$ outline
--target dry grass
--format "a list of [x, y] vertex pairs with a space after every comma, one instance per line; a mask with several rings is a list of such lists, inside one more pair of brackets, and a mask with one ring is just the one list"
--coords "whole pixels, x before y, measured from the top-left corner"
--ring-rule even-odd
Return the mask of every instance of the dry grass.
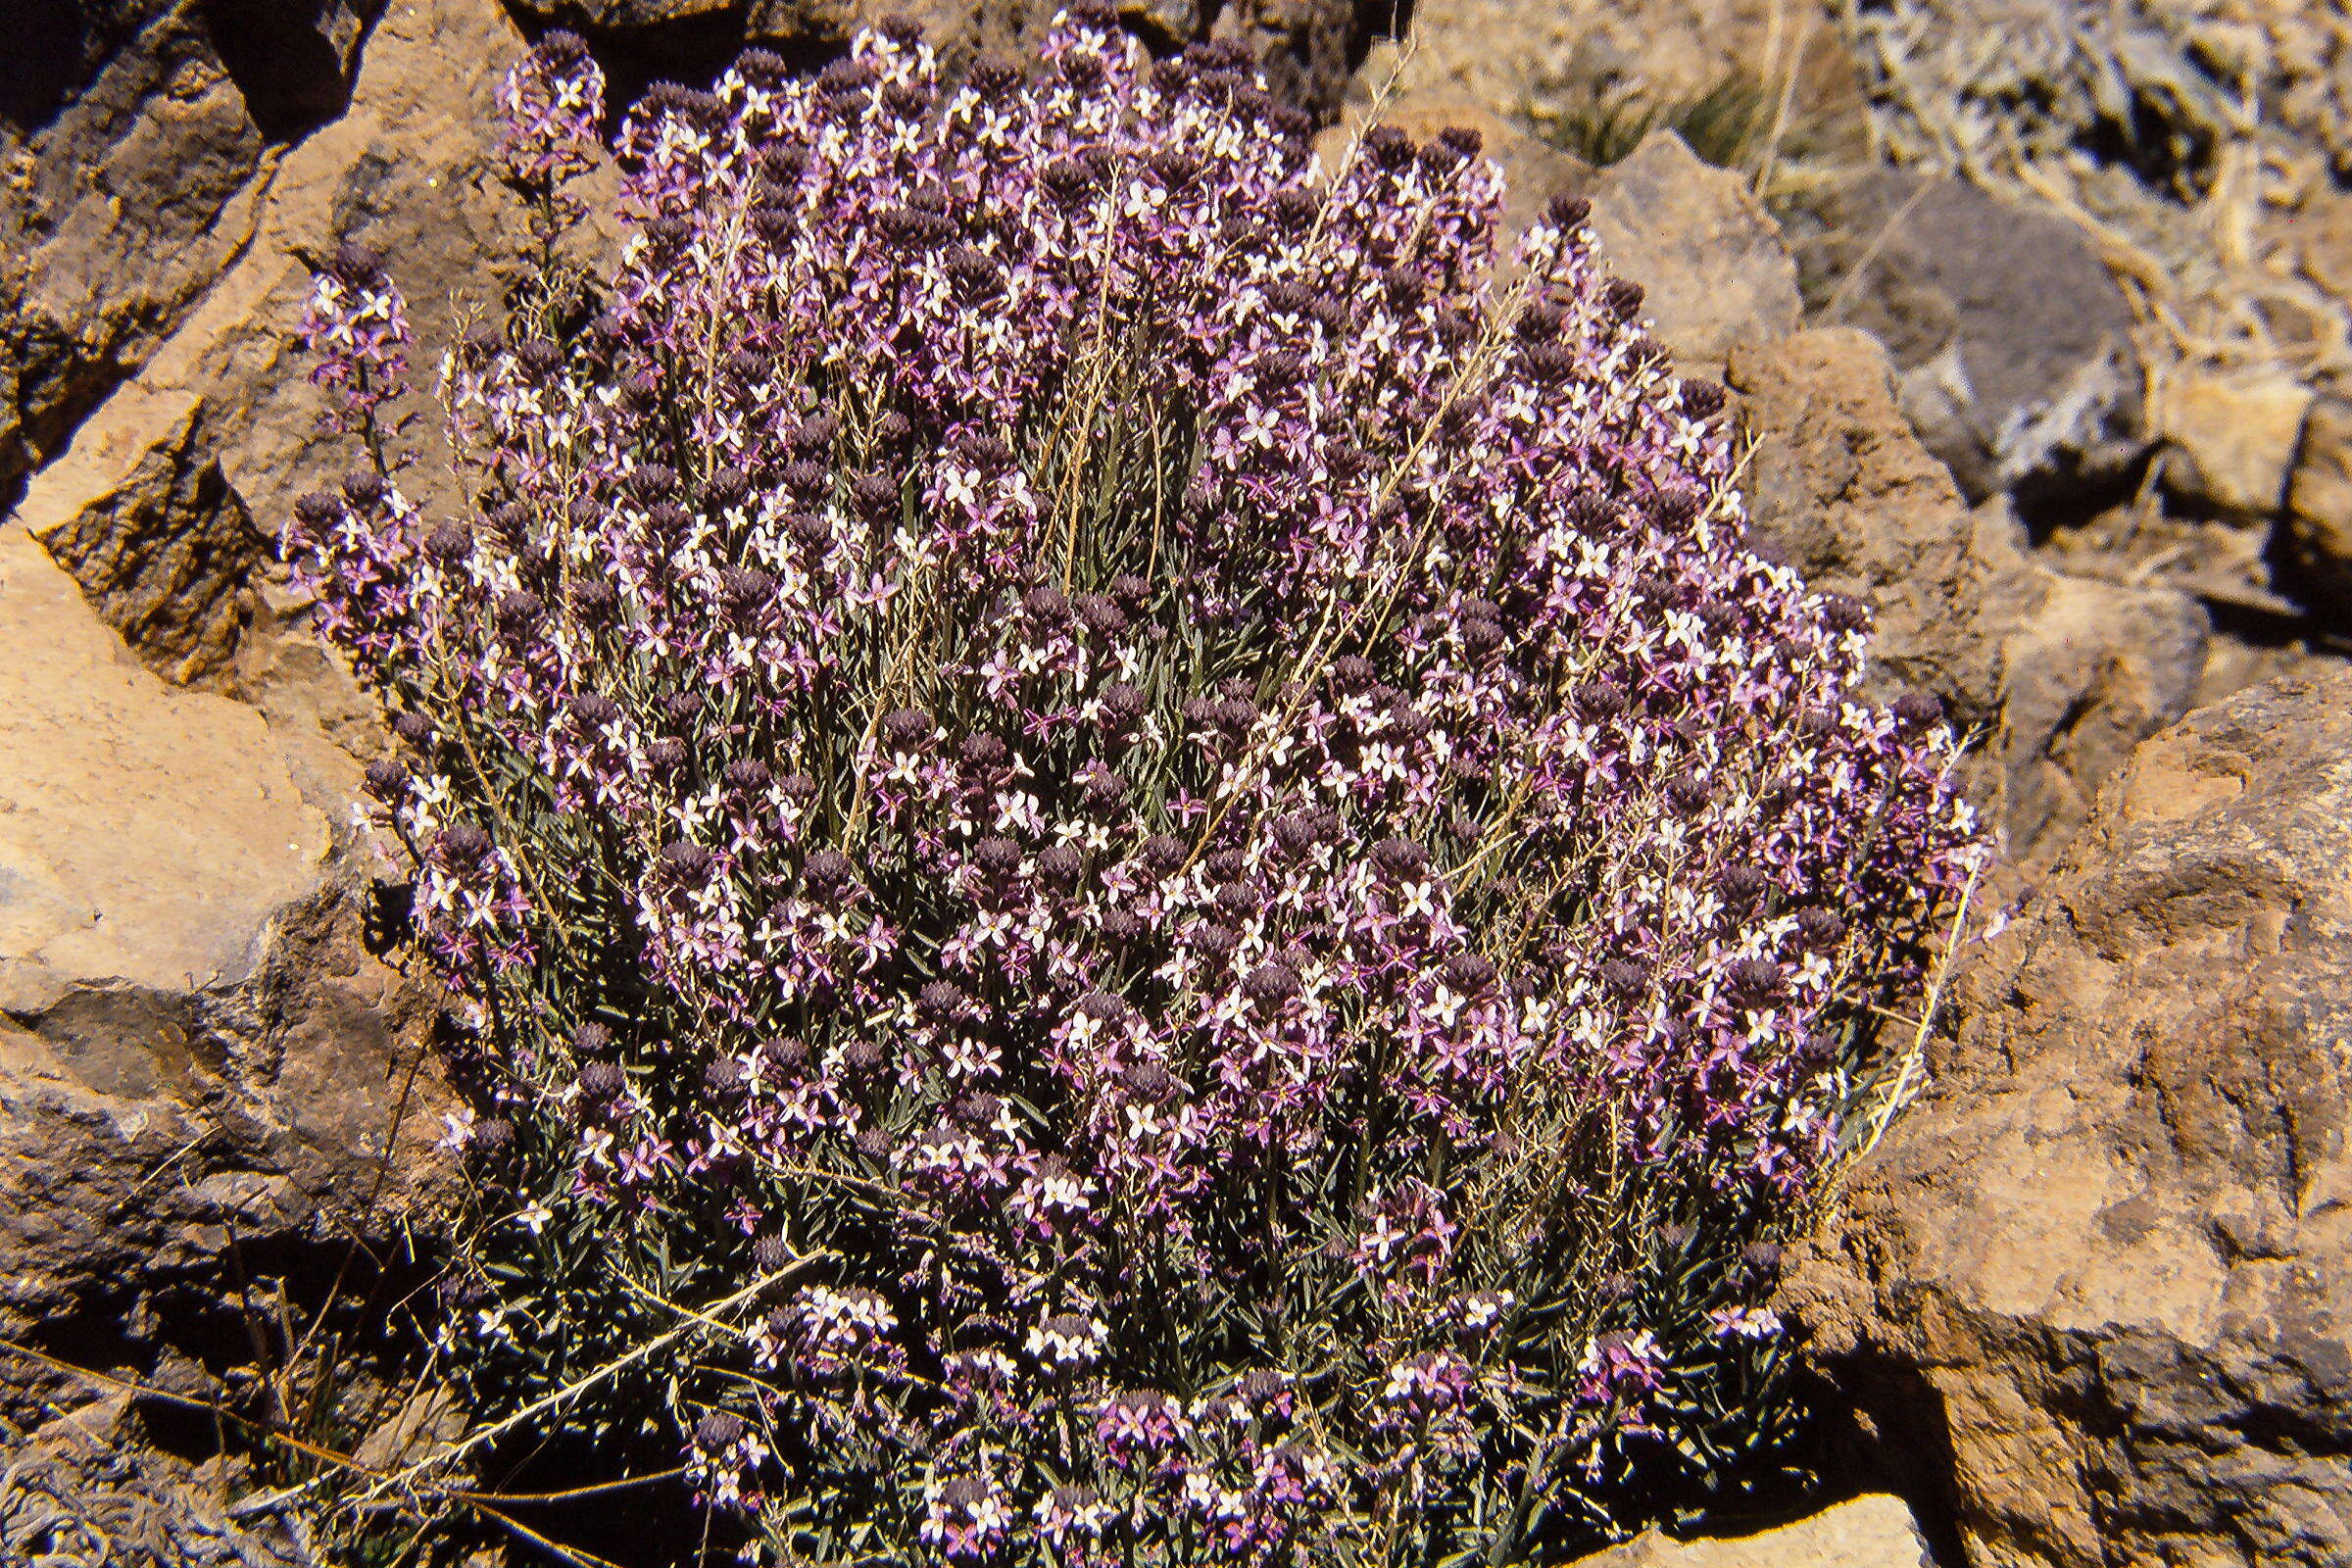
[[2114, 6], [2060, 0], [1833, 0], [1837, 20], [1874, 93], [1873, 135], [1893, 162], [1953, 172], [1989, 190], [2055, 211], [2082, 228], [2132, 303], [2151, 395], [2178, 367], [2200, 366], [2323, 385], [2352, 379], [2352, 303], [2324, 287], [2295, 242], [2296, 220], [2329, 190], [2331, 151], [2327, 124], [2290, 123], [2282, 105], [2303, 95], [2312, 59], [2352, 61], [2352, 22], [2321, 8], [2257, 9], [2245, 0], [2130, 0]]

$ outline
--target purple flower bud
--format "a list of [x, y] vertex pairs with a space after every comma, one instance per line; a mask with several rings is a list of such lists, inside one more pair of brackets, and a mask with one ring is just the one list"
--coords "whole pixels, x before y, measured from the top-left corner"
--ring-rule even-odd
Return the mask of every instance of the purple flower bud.
[[338, 246], [328, 264], [327, 270], [340, 280], [356, 288], [371, 287], [381, 283], [385, 276], [382, 259], [379, 253], [367, 246], [348, 240]]
[[1066, 894], [1075, 888], [1084, 872], [1084, 859], [1078, 851], [1067, 844], [1056, 844], [1040, 852], [1036, 859], [1036, 868], [1041, 880], [1054, 892]]
[[1392, 881], [1399, 881], [1417, 878], [1428, 868], [1429, 853], [1420, 845], [1401, 838], [1392, 837], [1374, 844], [1370, 853], [1373, 865], [1384, 877]]
[[454, 870], [466, 870], [476, 867], [493, 854], [494, 845], [490, 835], [476, 825], [461, 823], [444, 829], [436, 836], [432, 853], [435, 859]]
[[1940, 721], [1943, 715], [1943, 701], [1932, 692], [1917, 690], [1903, 693], [1891, 704], [1891, 713], [1899, 727], [1908, 733], [1919, 733]]
[[1648, 982], [1648, 970], [1645, 965], [1630, 959], [1613, 958], [1603, 961], [1598, 967], [1597, 974], [1605, 989], [1623, 999], [1633, 999], [1644, 993]]
[[987, 774], [1004, 766], [1010, 757], [1008, 749], [1000, 737], [983, 731], [966, 736], [958, 745], [958, 756], [964, 766], [975, 773]]
[[382, 803], [391, 805], [405, 799], [410, 781], [409, 768], [396, 760], [381, 759], [368, 763], [365, 775], [365, 786], [368, 794]]
[[1785, 972], [1781, 965], [1769, 959], [1751, 957], [1737, 960], [1725, 971], [1728, 987], [1735, 997], [1749, 1006], [1763, 1005], [1778, 994], [1784, 982]]
[[424, 548], [429, 557], [445, 567], [458, 566], [471, 556], [473, 546], [471, 538], [463, 527], [453, 522], [445, 522], [436, 526], [426, 538]]
[[1472, 953], [1458, 953], [1448, 957], [1440, 970], [1440, 979], [1451, 990], [1464, 997], [1477, 998], [1486, 995], [1495, 978], [1494, 965], [1482, 956]]
[[1156, 1104], [1170, 1102], [1181, 1097], [1184, 1088], [1164, 1064], [1153, 1060], [1146, 1060], [1125, 1068], [1120, 1075], [1120, 1087], [1131, 1097], [1141, 1102]]
[[1280, 961], [1270, 961], [1253, 968], [1243, 982], [1244, 993], [1254, 1003], [1267, 1008], [1276, 1008], [1301, 994], [1302, 987], [1297, 971], [1288, 964]]
[[1834, 910], [1817, 906], [1809, 906], [1799, 911], [1796, 917], [1799, 936], [1807, 946], [1818, 951], [1834, 948], [1843, 939], [1846, 931], [1846, 921]]
[[701, 1418], [696, 1427], [694, 1437], [695, 1446], [706, 1453], [716, 1453], [723, 1451], [742, 1439], [748, 1429], [743, 1417], [731, 1411], [713, 1410]]
[[621, 1096], [627, 1088], [626, 1074], [617, 1063], [602, 1058], [587, 1061], [578, 1069], [577, 1082], [583, 1099], [592, 1102], [610, 1102]]
[[1860, 601], [1847, 595], [1837, 593], [1825, 593], [1821, 597], [1823, 622], [1836, 632], [1867, 631], [1871, 622], [1870, 611]]
[[980, 840], [973, 846], [971, 854], [972, 865], [989, 881], [1000, 884], [1007, 883], [1018, 875], [1023, 857], [1018, 843], [1002, 836], [991, 836]]
[[1760, 867], [1751, 863], [1741, 862], [1727, 867], [1718, 878], [1718, 885], [1727, 901], [1736, 906], [1743, 907], [1754, 904], [1770, 887], [1770, 876]]
[[1722, 383], [1703, 379], [1685, 379], [1679, 386], [1680, 400], [1685, 413], [1694, 419], [1703, 421], [1711, 418], [1725, 408], [1728, 393]]
[[1363, 137], [1363, 151], [1376, 166], [1392, 172], [1401, 170], [1412, 162], [1418, 150], [1410, 136], [1398, 127], [1389, 124], [1379, 124]]
[[726, 764], [721, 771], [721, 782], [730, 793], [739, 796], [752, 795], [766, 790], [773, 776], [766, 762], [755, 758], [737, 760]]
[[570, 603], [574, 614], [582, 622], [593, 627], [610, 626], [616, 618], [619, 601], [618, 591], [614, 584], [605, 579], [592, 578], [576, 582], [571, 590]]
[[812, 898], [825, 905], [838, 905], [857, 880], [855, 867], [846, 856], [837, 850], [823, 849], [809, 856], [804, 865], [803, 881]]
[[1679, 815], [1692, 816], [1705, 808], [1713, 791], [1707, 781], [1693, 774], [1684, 773], [1669, 779], [1665, 784], [1663, 793], [1668, 807]]
[[972, 1004], [968, 995], [952, 980], [933, 980], [925, 983], [916, 995], [916, 1016], [926, 1023], [937, 1026], [965, 1015]]
[[659, 856], [659, 868], [663, 879], [672, 885], [684, 887], [698, 886], [708, 880], [714, 866], [714, 857], [707, 847], [687, 841], [676, 841], [663, 846]]

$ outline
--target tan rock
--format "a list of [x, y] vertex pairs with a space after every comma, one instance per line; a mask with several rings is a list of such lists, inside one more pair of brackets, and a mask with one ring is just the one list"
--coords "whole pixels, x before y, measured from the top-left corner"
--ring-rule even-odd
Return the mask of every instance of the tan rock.
[[2010, 854], [2018, 864], [2034, 868], [2051, 862], [2089, 815], [2099, 787], [2126, 763], [2139, 743], [2191, 710], [2203, 698], [2212, 623], [2195, 599], [2173, 589], [2037, 572], [2038, 595], [2020, 602], [1999, 646], [2000, 717], [1987, 746], [2003, 762], [2002, 807]]
[[1593, 187], [1592, 224], [1604, 259], [1614, 270], [1642, 284], [1653, 331], [1688, 374], [1717, 374], [1733, 349], [1769, 342], [1795, 330], [1802, 312], [1794, 266], [1781, 242], [1778, 224], [1755, 199], [1742, 175], [1706, 165], [1671, 130], [1652, 132], [1631, 156], [1601, 172]]
[[220, 697], [172, 690], [128, 658], [119, 638], [91, 616], [73, 583], [23, 530], [0, 533], [0, 859], [11, 879], [0, 912], [0, 1011], [39, 1013], [74, 986], [112, 982], [152, 991], [240, 983], [253, 972], [260, 930], [272, 910], [309, 891], [330, 848], [326, 822], [297, 793], [257, 712]]
[[2352, 1553], [2352, 671], [2244, 690], [2145, 744], [2102, 794], [2094, 816], [2017, 924], [1968, 962], [1957, 980], [1958, 1034], [1931, 1049], [1932, 1088], [1850, 1176], [1843, 1212], [1791, 1270], [1788, 1307], [1816, 1332], [1815, 1359], [1865, 1413], [1892, 1458], [1936, 1455], [1971, 1562], [1989, 1568], [2109, 1568], [2119, 1563], [2337, 1565]]
[[[87, 499], [74, 508], [39, 507], [40, 541], [77, 581], [102, 617], [158, 671], [179, 684], [216, 680], [227, 672], [252, 612], [252, 583], [267, 545], [207, 446], [200, 401], [189, 397], [160, 443], [137, 450], [105, 449], [108, 457], [132, 464], [128, 470], [102, 478], [90, 474]], [[62, 489], [70, 469], [43, 476], [43, 500]]]
[[2280, 374], [2252, 378], [2193, 369], [2174, 373], [2161, 387], [2154, 406], [2154, 430], [2167, 444], [2164, 477], [2168, 489], [2227, 512], [2262, 517], [2278, 513], [2283, 501], [2304, 419], [2315, 396], [2309, 388]]
[[1899, 1497], [1879, 1494], [1851, 1498], [1806, 1518], [1745, 1536], [1676, 1541], [1655, 1532], [1578, 1560], [1573, 1568], [1921, 1568], [1930, 1561], [1908, 1506]]
[[2303, 208], [2288, 220], [2300, 269], [2324, 293], [2339, 301], [2352, 301], [2352, 191], [2322, 187], [2307, 194]]
[[2352, 624], [2352, 399], [2331, 396], [2319, 399], [2307, 416], [2286, 495], [2284, 541], [2312, 601], [2342, 624]]
[[[242, 8], [231, 17], [202, 0], [85, 0], [69, 6], [35, 8], [8, 43], [13, 58], [7, 110], [0, 122], [0, 358], [11, 362], [18, 442], [0, 441], [0, 501], [31, 463], [52, 456], [85, 414], [165, 340], [252, 237], [261, 195], [279, 151], [341, 110], [358, 49], [379, 0]], [[22, 262], [13, 288], [5, 274]]]
[[305, 800], [259, 712], [219, 695], [172, 687], [140, 663], [35, 541], [13, 524], [0, 535], [0, 1333], [104, 1296], [119, 1313], [139, 1298], [142, 1280], [220, 1266], [233, 1234], [251, 1242], [392, 1236], [404, 1223], [429, 1224], [450, 1173], [430, 1145], [446, 1095], [422, 1055], [431, 1002], [370, 956], [363, 941], [364, 896], [331, 860], [329, 821]]
[[1579, 0], [1573, 4], [1532, 5], [1516, 0], [1422, 0], [1410, 9], [1413, 47], [1401, 84], [1408, 97], [1426, 94], [1484, 106], [1502, 116], [1609, 114], [1638, 122], [1644, 117], [1667, 116], [1728, 86], [1754, 92], [1758, 134], [1768, 134], [1770, 114], [1788, 78], [1792, 118], [1810, 122], [1829, 106], [1859, 106], [1857, 76], [1831, 24], [1807, 8], [1773, 4], [1771, 0]]
[[[370, 34], [347, 113], [287, 152], [271, 178], [251, 244], [182, 325], [110, 404], [103, 419], [74, 443], [120, 449], [151, 445], [172, 427], [185, 398], [202, 398], [209, 442], [261, 530], [273, 536], [288, 515], [293, 498], [344, 469], [354, 454], [316, 428], [321, 405], [293, 335], [311, 273], [308, 261], [352, 238], [381, 251], [407, 299], [419, 345], [412, 376], [429, 391], [437, 349], [457, 340], [464, 323], [491, 306], [520, 257], [524, 236], [518, 208], [496, 182], [494, 93], [499, 76], [522, 49], [521, 36], [493, 0], [396, 0]], [[429, 449], [413, 479], [430, 486], [443, 466]], [[24, 505], [36, 527], [49, 499], [37, 481]], [[66, 500], [74, 482], [62, 475], [49, 493]], [[84, 472], [104, 466], [69, 452]], [[437, 420], [418, 421], [428, 439]]]
[[[523, 41], [494, 0], [399, 0], [378, 19], [362, 57], [348, 112], [275, 158], [242, 251], [172, 331], [27, 486], [17, 514], [74, 572], [83, 589], [154, 667], [247, 698], [269, 714], [304, 787], [324, 801], [348, 795], [357, 763], [383, 746], [369, 705], [311, 638], [275, 563], [274, 540], [302, 492], [332, 482], [356, 458], [349, 445], [318, 430], [319, 399], [294, 337], [313, 259], [349, 237], [383, 250], [408, 299], [419, 345], [412, 371], [428, 412], [436, 347], [456, 341], [467, 320], [490, 308], [521, 263], [522, 219], [493, 172], [495, 83]], [[423, 458], [403, 480], [429, 503], [451, 500], [454, 484], [430, 414], [414, 427]]]

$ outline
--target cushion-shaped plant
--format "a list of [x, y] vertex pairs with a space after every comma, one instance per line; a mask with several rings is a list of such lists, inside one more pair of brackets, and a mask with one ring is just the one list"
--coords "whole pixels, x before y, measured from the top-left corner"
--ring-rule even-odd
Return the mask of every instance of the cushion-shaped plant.
[[1567, 199], [1496, 260], [1498, 174], [1472, 134], [1371, 130], [1331, 170], [1228, 46], [1152, 62], [1095, 3], [1072, 8], [1028, 69], [985, 59], [951, 82], [914, 30], [885, 25], [810, 79], [752, 53], [708, 93], [657, 88], [619, 135], [627, 240], [607, 277], [567, 278], [556, 259], [569, 177], [594, 162], [602, 81], [575, 39], [552, 37], [509, 82], [507, 158], [542, 223], [549, 274], [448, 356], [442, 390], [472, 507], [430, 519], [404, 497], [384, 415], [408, 342], [395, 288], [373, 258], [348, 253], [320, 275], [307, 333], [370, 460], [288, 530], [329, 632], [381, 692], [404, 749], [368, 781], [415, 871], [414, 932], [452, 986], [483, 1200], [450, 1333], [490, 1405], [570, 1390], [569, 1417], [627, 1423], [663, 1409], [704, 1496], [777, 1560], [1522, 1559], [1728, 1474], [1780, 1432], [1770, 1248], [1823, 1171], [1866, 1074], [1870, 1007], [1915, 980], [1929, 920], [1980, 855], [1933, 700], [1860, 700], [1866, 615], [1755, 552], [1746, 538], [1720, 386], [1677, 380]]

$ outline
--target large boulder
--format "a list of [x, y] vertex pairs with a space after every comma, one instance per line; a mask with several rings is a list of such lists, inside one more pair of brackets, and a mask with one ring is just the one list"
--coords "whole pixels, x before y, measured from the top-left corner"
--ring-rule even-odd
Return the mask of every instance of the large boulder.
[[1898, 1496], [1872, 1493], [1844, 1500], [1806, 1517], [1741, 1535], [1677, 1540], [1655, 1531], [1579, 1560], [1572, 1568], [1936, 1568], [1908, 1507]]
[[1898, 370], [1902, 404], [1928, 448], [1948, 465], [1972, 502], [2007, 492], [2025, 506], [2080, 503], [2112, 490], [2146, 447], [2139, 368], [2130, 301], [2080, 226], [2056, 213], [1994, 196], [1955, 176], [1931, 177], [1885, 170], [1808, 190], [1796, 203], [1789, 227], [1822, 319], [1861, 327], [1886, 343]]
[[[104, 616], [155, 669], [257, 704], [305, 778], [349, 787], [354, 765], [384, 745], [365, 701], [306, 631], [271, 544], [300, 493], [329, 483], [355, 460], [353, 448], [319, 430], [321, 403], [294, 335], [314, 260], [347, 237], [381, 249], [409, 300], [418, 342], [413, 375], [429, 389], [436, 351], [496, 303], [523, 264], [525, 223], [495, 172], [494, 86], [525, 42], [494, 0], [399, 0], [368, 35], [346, 112], [274, 157], [239, 254], [27, 486], [16, 514], [67, 567]], [[414, 425], [425, 454], [403, 482], [434, 504], [450, 499], [454, 482], [429, 416]], [[592, 224], [580, 245], [604, 243]]]
[[1955, 1036], [1930, 1045], [1931, 1089], [1850, 1174], [1841, 1211], [1792, 1272], [1788, 1305], [1815, 1333], [1813, 1356], [1892, 1455], [1940, 1455], [1934, 1484], [1980, 1568], [2111, 1568], [2115, 1563], [2333, 1566], [2352, 1554], [2352, 670], [2286, 678], [2237, 693], [2142, 746], [2024, 916], [1960, 970]]
[[2009, 870], [2030, 875], [2046, 863], [2085, 818], [2098, 787], [2140, 740], [2181, 717], [2198, 695], [2210, 638], [2205, 611], [2183, 593], [2063, 575], [2037, 563], [2001, 498], [1971, 510], [1946, 467], [1923, 447], [1901, 411], [1894, 368], [1884, 347], [1860, 330], [1813, 329], [1733, 354], [1729, 374], [1756, 444], [1744, 480], [1758, 537], [1799, 566], [1816, 588], [1853, 595], [1877, 610], [1872, 655], [1884, 686], [1920, 688], [1937, 694], [1954, 723], [1975, 742], [1963, 774], [1973, 800], [2005, 834]]
[[1630, 156], [1604, 170], [1593, 184], [1591, 224], [1610, 268], [1644, 286], [1643, 313], [1685, 375], [1719, 375], [1734, 349], [1773, 344], [1795, 329], [1802, 315], [1795, 267], [1782, 241], [1781, 230], [1740, 174], [1702, 163], [1675, 130], [1651, 132]]
[[[239, 1267], [256, 1275], [433, 1231], [454, 1175], [437, 1143], [448, 1097], [426, 1056], [432, 999], [379, 963], [367, 947], [367, 898], [338, 858], [327, 812], [306, 798], [259, 713], [221, 696], [173, 688], [137, 661], [32, 538], [13, 525], [0, 535], [0, 1333], [61, 1355], [144, 1374], [190, 1334]], [[0, 1384], [28, 1372], [11, 1362]]]
[[0, 267], [0, 505], [10, 501], [27, 469], [54, 453], [89, 410], [155, 351], [251, 239], [261, 197], [279, 153], [342, 111], [362, 43], [382, 0], [38, 0], [21, 20], [14, 11], [0, 78], [0, 251], [16, 268]]

